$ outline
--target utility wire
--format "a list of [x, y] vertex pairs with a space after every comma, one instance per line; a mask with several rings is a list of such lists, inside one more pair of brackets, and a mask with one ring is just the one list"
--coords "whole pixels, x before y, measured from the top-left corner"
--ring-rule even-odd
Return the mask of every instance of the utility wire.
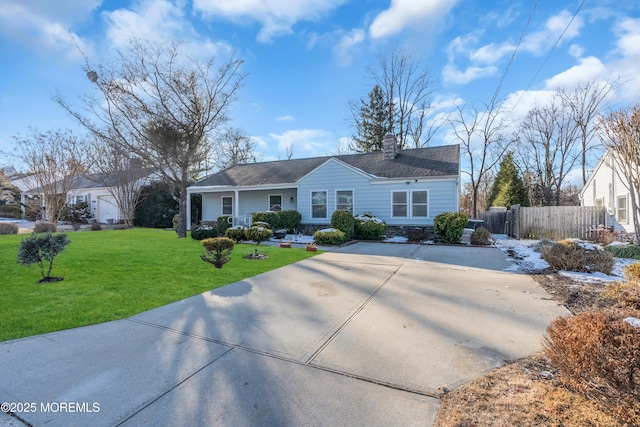
[[510, 114], [514, 111], [517, 106], [522, 100], [525, 94], [529, 89], [538, 76], [542, 69], [546, 64], [550, 57], [553, 52], [557, 47], [579, 12], [585, 4], [586, 0], [582, 0], [580, 4], [574, 13], [569, 22], [566, 26], [553, 46], [550, 50], [532, 78], [522, 93], [518, 100], [511, 109]]

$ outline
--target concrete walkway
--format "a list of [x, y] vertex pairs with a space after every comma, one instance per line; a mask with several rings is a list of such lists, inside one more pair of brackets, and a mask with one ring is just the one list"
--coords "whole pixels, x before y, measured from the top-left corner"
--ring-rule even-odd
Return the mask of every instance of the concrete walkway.
[[192, 426], [296, 426], [303, 425], [432, 426], [441, 390], [468, 382], [507, 362], [540, 350], [542, 336], [551, 319], [567, 313], [528, 276], [504, 271], [512, 266], [500, 249], [359, 243], [119, 321], [0, 343], [0, 366], [4, 367], [0, 384], [0, 402], [23, 404], [16, 416], [35, 426], [187, 425]]

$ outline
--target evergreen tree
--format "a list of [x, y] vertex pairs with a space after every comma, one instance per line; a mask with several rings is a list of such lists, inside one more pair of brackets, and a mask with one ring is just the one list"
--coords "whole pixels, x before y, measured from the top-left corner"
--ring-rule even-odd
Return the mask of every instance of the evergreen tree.
[[522, 206], [529, 206], [529, 201], [528, 194], [513, 159], [513, 152], [508, 152], [500, 165], [500, 169], [491, 189], [488, 201], [488, 206], [500, 206], [509, 207], [512, 205], [519, 204]]
[[361, 98], [361, 104], [356, 121], [356, 133], [353, 137], [354, 144], [353, 149], [358, 152], [368, 152], [381, 151], [384, 135], [390, 130], [388, 116], [388, 104], [380, 87], [376, 85], [369, 94], [369, 101], [367, 102]]

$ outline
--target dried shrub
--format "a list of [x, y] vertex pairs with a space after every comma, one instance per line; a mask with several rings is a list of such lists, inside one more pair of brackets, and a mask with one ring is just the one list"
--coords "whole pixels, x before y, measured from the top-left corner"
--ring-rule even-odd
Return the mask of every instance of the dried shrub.
[[493, 240], [490, 232], [487, 228], [483, 227], [479, 227], [471, 233], [470, 240], [471, 245], [489, 245], [493, 243]]
[[409, 228], [405, 230], [406, 237], [409, 242], [421, 242], [425, 240], [426, 240], [427, 234], [424, 228], [420, 227], [416, 228]]
[[604, 248], [604, 250], [610, 253], [615, 257], [619, 258], [640, 259], [640, 245], [632, 244], [624, 244], [620, 245], [609, 245]]
[[566, 386], [592, 400], [608, 412], [633, 425], [640, 425], [640, 327], [635, 327], [623, 319], [631, 314], [623, 311], [601, 310], [582, 312], [574, 317], [564, 317], [554, 320], [547, 329], [547, 334], [544, 339], [545, 354], [553, 366], [558, 369], [560, 381]]
[[611, 283], [607, 285], [604, 291], [604, 295], [615, 300], [620, 307], [640, 310], [640, 263], [635, 263], [625, 267], [624, 272], [625, 281]]
[[551, 267], [557, 270], [561, 270], [592, 273], [598, 271], [606, 274], [610, 274], [615, 262], [613, 257], [610, 253], [600, 250], [588, 250], [583, 247], [574, 240], [564, 240], [552, 245], [543, 245], [538, 248], [544, 260], [549, 263]]
[[206, 253], [201, 255], [201, 259], [212, 264], [217, 268], [221, 268], [226, 263], [230, 261], [230, 255], [231, 255], [235, 244], [232, 239], [225, 237], [217, 237], [213, 238], [208, 238], [201, 241]]
[[102, 230], [102, 226], [101, 225], [99, 222], [93, 222], [90, 227], [90, 230], [93, 231], [98, 231]]
[[314, 240], [316, 244], [325, 245], [338, 245], [342, 244], [345, 240], [346, 235], [342, 231], [332, 228], [319, 230], [314, 233]]
[[0, 235], [3, 235], [18, 234], [19, 230], [18, 226], [14, 223], [10, 222], [0, 222]]
[[35, 224], [33, 233], [52, 233], [57, 231], [57, 227], [55, 224], [43, 222], [39, 222]]

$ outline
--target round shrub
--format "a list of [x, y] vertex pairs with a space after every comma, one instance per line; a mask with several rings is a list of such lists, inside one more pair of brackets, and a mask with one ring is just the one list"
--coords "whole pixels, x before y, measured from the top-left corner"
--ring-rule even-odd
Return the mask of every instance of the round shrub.
[[245, 232], [246, 239], [253, 241], [258, 245], [262, 242], [268, 240], [273, 236], [273, 232], [268, 228], [261, 226], [250, 226]]
[[640, 259], [640, 245], [632, 244], [624, 244], [622, 245], [608, 245], [603, 249], [610, 253], [615, 257], [619, 258]]
[[214, 238], [207, 238], [202, 240], [202, 244], [206, 252], [201, 255], [201, 259], [212, 264], [217, 268], [221, 268], [226, 263], [230, 261], [230, 256], [233, 250], [235, 244], [232, 239], [225, 237], [216, 237]]
[[286, 229], [290, 233], [295, 232], [300, 223], [302, 219], [300, 212], [293, 210], [284, 210], [276, 213], [279, 218], [279, 223], [278, 228]]
[[207, 225], [201, 225], [192, 230], [191, 231], [191, 238], [195, 240], [201, 240], [210, 238], [214, 238], [219, 236], [218, 230], [214, 227]]
[[269, 211], [262, 212], [257, 212], [253, 214], [252, 219], [252, 225], [258, 222], [267, 223], [267, 228], [272, 229], [280, 228], [280, 220], [277, 212]]
[[436, 238], [452, 244], [459, 243], [464, 232], [464, 228], [468, 222], [468, 216], [461, 212], [446, 212], [436, 216], [434, 219], [434, 230]]
[[605, 411], [624, 420], [632, 425], [640, 425], [640, 327], [634, 327], [625, 319], [632, 314], [637, 317], [638, 313], [618, 311], [595, 310], [581, 313], [571, 317], [562, 317], [554, 320], [548, 328], [544, 341], [545, 354], [551, 363], [559, 372], [558, 378], [563, 384], [595, 402]]
[[620, 307], [640, 310], [640, 262], [626, 266], [624, 269], [624, 281], [611, 283], [606, 286], [604, 293], [607, 297], [614, 299]]
[[18, 234], [19, 230], [18, 226], [14, 223], [10, 222], [0, 222], [0, 235], [3, 235]]
[[246, 240], [246, 227], [242, 226], [235, 226], [229, 228], [225, 231], [224, 236], [230, 238], [236, 242], [237, 243], [242, 242], [240, 241]]
[[540, 252], [544, 260], [549, 263], [551, 267], [557, 270], [561, 270], [592, 273], [598, 271], [606, 274], [610, 274], [615, 261], [611, 254], [602, 250], [587, 250], [575, 240], [568, 239], [556, 243], [551, 246], [547, 245], [540, 247]]
[[345, 241], [351, 239], [354, 233], [355, 227], [355, 220], [351, 212], [344, 210], [337, 210], [332, 213], [331, 219], [331, 227], [337, 229], [341, 231], [346, 235], [344, 237]]
[[488, 245], [492, 243], [491, 233], [487, 228], [483, 227], [479, 227], [473, 231], [470, 237], [470, 243], [473, 245]]
[[114, 224], [113, 230], [124, 230], [128, 229], [128, 226], [125, 224], [116, 224], [115, 226]]
[[96, 221], [97, 222], [93, 222], [90, 227], [90, 230], [94, 231], [98, 231], [102, 230], [102, 227], [100, 223]]
[[325, 245], [339, 245], [344, 242], [346, 237], [344, 232], [333, 228], [328, 228], [326, 229], [319, 230], [314, 233], [314, 240], [316, 244]]
[[365, 240], [378, 240], [386, 233], [387, 225], [383, 220], [369, 213], [363, 213], [365, 214], [360, 214], [354, 217], [355, 224], [354, 225], [354, 231], [356, 236]]
[[39, 222], [35, 224], [34, 229], [34, 233], [44, 233], [55, 232], [57, 231], [57, 227], [55, 224], [43, 222]]

